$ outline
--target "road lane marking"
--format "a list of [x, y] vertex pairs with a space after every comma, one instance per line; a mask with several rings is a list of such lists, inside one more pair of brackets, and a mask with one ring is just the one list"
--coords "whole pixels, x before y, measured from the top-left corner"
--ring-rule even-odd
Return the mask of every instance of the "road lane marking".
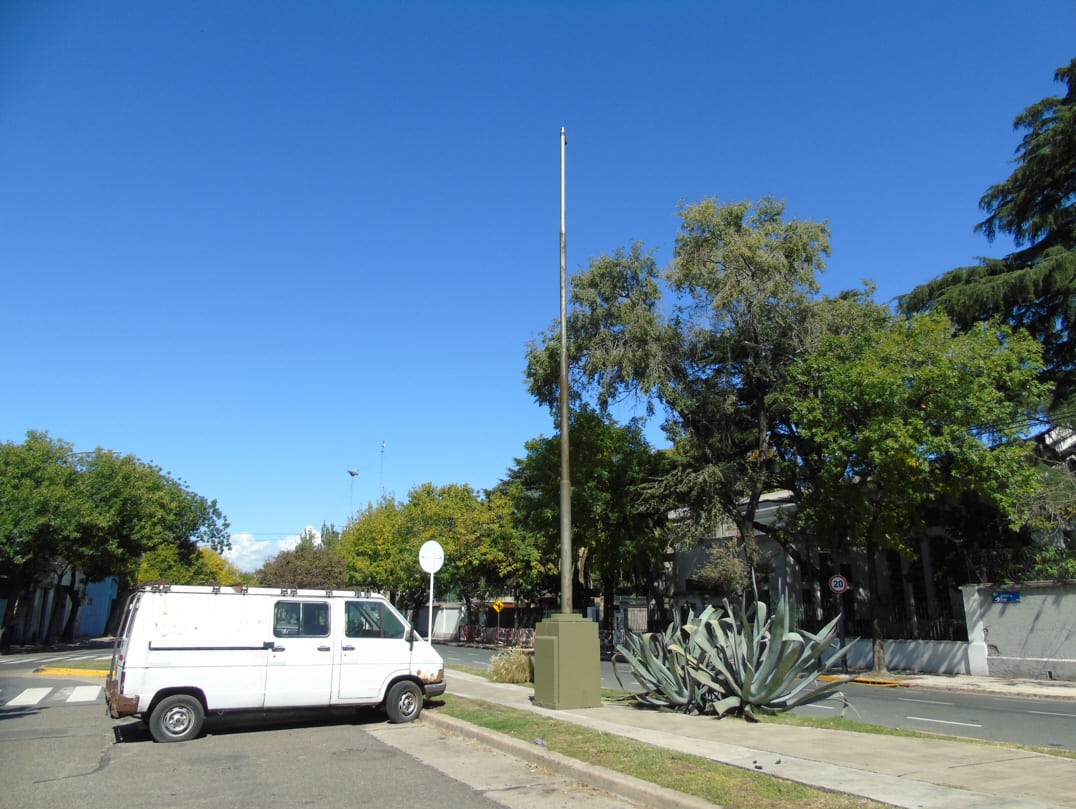
[[66, 703], [89, 702], [96, 701], [102, 690], [102, 686], [78, 686], [73, 689], [71, 695], [66, 699]]
[[1061, 717], [1065, 718], [1076, 719], [1076, 714], [1063, 713], [1057, 712], [1050, 712], [1030, 710], [1026, 713], [1029, 713], [1039, 715], [1043, 715]]
[[910, 698], [902, 698], [898, 697], [897, 699], [901, 701], [905, 701], [918, 703], [942, 705], [952, 705], [952, 702], [931, 700], [920, 699]]
[[982, 728], [982, 724], [961, 722], [928, 718], [910, 716], [906, 718], [913, 720], [943, 724], [944, 724], [978, 728]]
[[13, 707], [35, 705], [43, 699], [52, 689], [50, 688], [27, 688], [9, 702], [4, 705], [4, 707]]

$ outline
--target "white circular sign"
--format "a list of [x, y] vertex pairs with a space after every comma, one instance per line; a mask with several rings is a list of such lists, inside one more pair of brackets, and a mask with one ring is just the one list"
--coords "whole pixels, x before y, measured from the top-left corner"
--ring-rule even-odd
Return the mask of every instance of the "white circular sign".
[[444, 561], [444, 552], [441, 544], [433, 539], [424, 543], [421, 548], [419, 554], [419, 563], [423, 570], [428, 573], [433, 574], [440, 570]]
[[849, 587], [848, 580], [843, 576], [838, 574], [833, 576], [829, 579], [829, 586], [832, 592], [836, 594], [841, 594], [847, 591]]

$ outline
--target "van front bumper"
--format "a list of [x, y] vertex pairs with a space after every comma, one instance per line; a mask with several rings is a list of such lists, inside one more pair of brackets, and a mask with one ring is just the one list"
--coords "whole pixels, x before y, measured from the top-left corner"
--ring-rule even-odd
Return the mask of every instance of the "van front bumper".
[[442, 695], [445, 693], [447, 686], [447, 680], [443, 678], [440, 682], [430, 683], [425, 683], [424, 686], [425, 697], [437, 697]]

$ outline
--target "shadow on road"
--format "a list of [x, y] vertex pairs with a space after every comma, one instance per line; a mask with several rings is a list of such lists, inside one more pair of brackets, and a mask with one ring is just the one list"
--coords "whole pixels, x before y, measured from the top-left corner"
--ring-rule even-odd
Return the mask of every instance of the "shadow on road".
[[[373, 726], [387, 723], [384, 712], [369, 707], [355, 708], [307, 709], [296, 710], [286, 709], [271, 711], [237, 711], [207, 716], [201, 736], [218, 736], [289, 729], [351, 725], [358, 726]], [[148, 727], [142, 720], [132, 719], [113, 726], [114, 737], [117, 744], [153, 742]], [[435, 707], [443, 702], [431, 701], [426, 707]]]

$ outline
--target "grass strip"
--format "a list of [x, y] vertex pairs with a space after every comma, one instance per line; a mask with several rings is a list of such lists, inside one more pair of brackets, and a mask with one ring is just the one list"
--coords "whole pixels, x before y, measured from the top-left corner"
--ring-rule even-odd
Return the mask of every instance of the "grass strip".
[[[840, 717], [818, 717], [787, 713], [775, 715], [758, 715], [759, 721], [797, 726], [912, 738], [931, 739], [939, 739], [956, 742], [1017, 749], [1065, 758], [1076, 759], [1076, 752], [1060, 748], [1051, 748], [1021, 745], [964, 737], [893, 728]], [[601, 688], [602, 699], [616, 701], [631, 701], [634, 692]], [[462, 666], [453, 664], [449, 668], [469, 673], [485, 678], [488, 674], [487, 670]]]
[[549, 749], [570, 757], [638, 778], [733, 809], [881, 809], [886, 805], [863, 798], [813, 788], [765, 774], [755, 773], [699, 757], [667, 750], [630, 739], [557, 720], [481, 701], [446, 695], [442, 706], [435, 709], [462, 720], [528, 742], [541, 738]]

